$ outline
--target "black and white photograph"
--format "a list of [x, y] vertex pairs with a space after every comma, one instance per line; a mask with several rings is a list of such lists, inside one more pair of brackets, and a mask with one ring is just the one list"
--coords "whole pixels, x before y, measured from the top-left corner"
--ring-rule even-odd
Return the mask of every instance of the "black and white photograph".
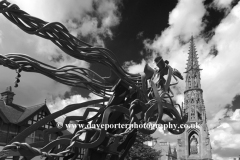
[[240, 36], [240, 2], [236, 0], [0, 0], [0, 160], [132, 160], [240, 160]]

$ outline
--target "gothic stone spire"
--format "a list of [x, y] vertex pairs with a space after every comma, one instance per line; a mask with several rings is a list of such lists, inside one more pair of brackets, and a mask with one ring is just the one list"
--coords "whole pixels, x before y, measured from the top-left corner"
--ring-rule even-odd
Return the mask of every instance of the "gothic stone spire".
[[187, 69], [186, 67], [187, 71], [185, 72], [188, 72], [193, 69], [199, 69], [199, 67], [197, 53], [195, 45], [193, 36], [192, 35], [190, 42], [189, 52], [188, 54], [189, 56], [188, 55], [187, 65]]
[[193, 35], [190, 40], [190, 46], [188, 56], [186, 72], [186, 90], [193, 89], [201, 89], [200, 76], [200, 71], [198, 59], [195, 45]]
[[171, 160], [172, 159], [171, 155], [172, 157], [171, 146], [169, 142], [168, 156], [168, 160]]
[[[187, 66], [186, 77], [186, 88], [184, 92], [184, 110], [188, 115], [188, 120], [187, 124], [191, 125], [196, 123], [201, 127], [197, 128], [186, 128], [185, 132], [179, 137], [178, 145], [179, 147], [177, 153], [180, 159], [203, 160], [212, 160], [210, 140], [208, 134], [208, 130], [206, 122], [206, 112], [204, 103], [203, 98], [203, 90], [201, 89], [200, 76], [200, 72], [196, 50], [194, 42], [193, 37], [191, 37], [190, 44], [189, 54]], [[193, 143], [197, 145], [191, 145], [191, 139], [193, 135], [197, 138], [198, 143]]]

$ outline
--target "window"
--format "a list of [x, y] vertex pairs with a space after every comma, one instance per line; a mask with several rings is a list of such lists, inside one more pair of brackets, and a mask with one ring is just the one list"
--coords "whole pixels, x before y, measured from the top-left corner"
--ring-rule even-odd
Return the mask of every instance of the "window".
[[79, 154], [77, 159], [83, 159], [83, 157], [85, 153], [85, 149], [81, 148], [79, 148]]
[[198, 111], [198, 119], [201, 120], [202, 120], [202, 116]]
[[28, 120], [28, 124], [31, 125], [32, 125], [32, 120]]
[[35, 116], [31, 118], [28, 122], [29, 125], [35, 124], [38, 120], [38, 116], [36, 114]]
[[18, 126], [14, 125], [10, 125], [9, 128], [9, 133], [16, 135], [18, 130]]
[[[58, 134], [53, 133], [49, 135], [49, 141], [51, 141], [56, 140], [58, 136], [56, 135]], [[59, 145], [59, 147], [60, 147], [60, 146]]]
[[32, 133], [25, 139], [26, 143], [30, 143], [29, 144], [40, 141], [43, 141], [43, 131], [41, 130], [37, 130]]
[[200, 100], [199, 95], [199, 93], [196, 93], [196, 103], [198, 104]]
[[192, 106], [191, 111], [191, 120], [195, 119], [195, 110], [194, 106]]
[[198, 87], [197, 76], [195, 73], [194, 80], [194, 87]]
[[34, 140], [35, 142], [39, 141], [43, 141], [43, 131], [42, 130], [38, 130], [36, 131], [35, 132], [35, 136]]
[[31, 133], [28, 137], [33, 138], [35, 137], [35, 132]]
[[58, 136], [56, 135], [58, 134], [53, 134], [55, 133], [51, 134], [51, 140], [56, 140]]
[[4, 144], [5, 146], [7, 138], [7, 133], [0, 131], [0, 144]]
[[188, 81], [188, 87], [190, 90], [191, 86], [191, 76], [189, 76]]
[[192, 97], [191, 102], [192, 103], [194, 103], [194, 99]]
[[49, 128], [53, 128], [51, 127], [53, 126], [51, 122], [49, 122], [48, 125]]
[[189, 155], [192, 155], [200, 153], [199, 152], [199, 138], [197, 133], [193, 131], [193, 132], [189, 134], [189, 140], [188, 138], [189, 146]]
[[3, 123], [0, 130], [1, 131], [5, 133], [9, 132], [8, 131], [8, 125], [5, 123]]
[[34, 132], [30, 134], [25, 140], [26, 143], [30, 144], [36, 142], [34, 141], [35, 139], [35, 132]]

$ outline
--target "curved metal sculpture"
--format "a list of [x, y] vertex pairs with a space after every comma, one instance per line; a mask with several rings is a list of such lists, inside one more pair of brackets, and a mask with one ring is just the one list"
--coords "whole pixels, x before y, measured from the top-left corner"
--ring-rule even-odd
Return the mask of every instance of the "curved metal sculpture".
[[[76, 159], [80, 149], [85, 149], [84, 160], [103, 160], [107, 159], [112, 160], [123, 160], [126, 154], [135, 141], [137, 131], [148, 134], [154, 133], [156, 129], [142, 128], [117, 128], [113, 129], [95, 128], [88, 128], [86, 127], [89, 122], [93, 124], [145, 124], [151, 122], [159, 124], [176, 124], [178, 128], [168, 128], [169, 132], [176, 134], [181, 134], [185, 129], [178, 126], [187, 122], [187, 114], [183, 112], [180, 106], [172, 101], [170, 86], [178, 84], [178, 78], [183, 79], [180, 73], [175, 69], [168, 65], [169, 61], [163, 61], [162, 57], [157, 57], [155, 61], [159, 68], [159, 71], [153, 69], [147, 64], [142, 75], [138, 74], [131, 74], [127, 72], [121, 67], [113, 53], [107, 49], [92, 46], [72, 36], [64, 26], [60, 23], [48, 23], [40, 19], [31, 16], [25, 12], [19, 9], [19, 7], [6, 1], [0, 1], [0, 11], [4, 16], [21, 29], [29, 34], [33, 34], [52, 41], [56, 45], [67, 54], [77, 59], [86, 61], [90, 63], [98, 63], [111, 68], [111, 73], [110, 77], [102, 77], [91, 70], [70, 65], [59, 68], [56, 68], [38, 61], [26, 55], [20, 54], [14, 54], [0, 55], [0, 65], [16, 70], [18, 74], [22, 71], [39, 73], [59, 82], [71, 86], [84, 88], [89, 90], [103, 99], [65, 106], [65, 108], [50, 115], [26, 129], [14, 138], [0, 153], [0, 158], [5, 158], [9, 156], [13, 156], [17, 157], [22, 156], [26, 159], [31, 159], [36, 156], [41, 155], [45, 157], [49, 160], [53, 160], [57, 157], [64, 157], [64, 159]], [[107, 105], [98, 105], [99, 109], [87, 108], [83, 116], [70, 116], [65, 119], [62, 128], [52, 128], [44, 131], [44, 141], [31, 144], [21, 143], [26, 137], [43, 125], [53, 120], [62, 115], [83, 107], [101, 103], [108, 101]], [[61, 137], [49, 143], [48, 135], [54, 132], [66, 130], [66, 125], [71, 120], [77, 120], [79, 124], [86, 124], [83, 128], [77, 128], [73, 134]], [[97, 114], [91, 118], [87, 119], [89, 112], [97, 112]], [[84, 131], [86, 135], [83, 141], [79, 137]], [[170, 84], [172, 76], [176, 81], [176, 83]], [[163, 75], [167, 75], [167, 80], [164, 79]], [[180, 113], [178, 111], [175, 106], [179, 107]], [[147, 84], [151, 84], [149, 88]], [[59, 144], [62, 147], [58, 148]]]

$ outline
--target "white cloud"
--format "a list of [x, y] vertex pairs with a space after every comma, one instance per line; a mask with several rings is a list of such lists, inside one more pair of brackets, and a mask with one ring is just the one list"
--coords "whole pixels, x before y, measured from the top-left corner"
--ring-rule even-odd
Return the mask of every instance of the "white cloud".
[[240, 109], [239, 109], [235, 110], [235, 111], [232, 116], [231, 119], [231, 120], [240, 121]]
[[101, 0], [99, 1], [95, 1], [99, 3], [100, 3], [98, 8], [98, 12], [102, 15], [103, 19], [102, 18], [102, 23], [104, 27], [109, 27], [113, 26], [118, 25], [120, 21], [119, 17], [120, 13], [118, 12], [118, 8], [116, 4], [120, 2], [119, 0], [111, 1]]
[[214, 160], [233, 160], [233, 158], [228, 158], [224, 157], [224, 158], [221, 157], [216, 154], [213, 154], [212, 157]]
[[64, 21], [69, 17], [75, 18], [79, 18], [82, 17], [85, 12], [88, 12], [93, 10], [92, 3], [94, 2], [91, 0], [81, 0], [65, 1], [51, 0], [53, 1], [42, 0], [38, 0], [34, 1], [28, 0], [20, 1], [22, 2], [15, 0], [10, 0], [9, 2], [16, 4], [23, 10], [31, 14], [32, 15], [51, 22], [58, 21]]
[[1, 47], [2, 39], [2, 31], [0, 29], [0, 45]]
[[[224, 154], [220, 152], [224, 152], [226, 154], [226, 158], [229, 157], [233, 157], [239, 155], [236, 153], [231, 151], [240, 149], [239, 148], [240, 142], [239, 136], [240, 138], [240, 129], [239, 124], [240, 120], [239, 119], [240, 113], [240, 109], [238, 109], [229, 117], [231, 118], [226, 119], [216, 128], [212, 130], [210, 130], [210, 134], [211, 144], [214, 152], [222, 155]], [[220, 155], [215, 155], [218, 156]]]
[[[223, 106], [227, 104], [230, 104], [235, 95], [239, 93], [240, 82], [237, 80], [240, 78], [240, 74], [238, 74], [239, 63], [236, 61], [240, 58], [239, 53], [240, 48], [239, 46], [240, 38], [240, 34], [238, 30], [240, 26], [239, 14], [240, 8], [240, 3], [234, 7], [227, 17], [223, 20], [220, 25], [216, 28], [215, 35], [212, 40], [212, 43], [215, 43], [218, 51], [218, 55], [214, 58], [209, 57], [209, 59], [205, 61], [202, 65], [203, 70], [202, 75], [202, 84], [205, 93], [204, 97], [207, 104], [211, 109], [213, 114], [219, 106]], [[212, 94], [212, 90], [213, 91], [218, 94]]]
[[181, 106], [182, 106], [182, 102], [184, 102], [184, 95], [180, 94], [178, 95], [176, 95], [176, 103], [180, 105]]
[[228, 109], [223, 109], [219, 110], [216, 114], [215, 112], [215, 116], [209, 120], [208, 121], [208, 127], [210, 130], [215, 128], [220, 125], [220, 123], [223, 117], [225, 117], [227, 115]]
[[[81, 95], [77, 95], [71, 96], [72, 97], [66, 99], [62, 99], [58, 97], [55, 99], [50, 99], [47, 105], [51, 112], [52, 113], [53, 113], [62, 109], [68, 106], [68, 105], [80, 103], [97, 99], [101, 98], [91, 93], [88, 98], [82, 97]], [[68, 116], [79, 116], [83, 115], [84, 111], [85, 111], [86, 107], [91, 107], [89, 106], [85, 106], [85, 108], [78, 109], [68, 113], [67, 114], [60, 117], [55, 120], [58, 122], [62, 124], [67, 115]], [[89, 114], [89, 118], [90, 117], [96, 114], [96, 112], [92, 112]], [[73, 128], [68, 129], [72, 132], [75, 129]]]
[[[98, 99], [101, 97], [98, 97], [98, 96], [91, 93], [89, 94], [89, 98], [83, 97], [80, 95], [74, 95], [69, 98], [63, 100], [60, 98], [59, 97], [55, 99], [51, 100], [50, 100], [48, 105], [51, 111], [51, 112], [55, 112], [71, 104], [81, 103], [92, 100]], [[72, 111], [74, 112], [78, 112], [78, 114], [75, 114], [75, 115], [79, 115], [79, 112], [80, 111]], [[74, 115], [74, 114], [70, 113], [67, 115]]]
[[220, 9], [230, 9], [230, 7], [231, 3], [235, 0], [214, 0], [213, 4], [215, 8], [216, 7]]
[[124, 66], [127, 70], [128, 72], [134, 74], [138, 73], [142, 73], [144, 70], [144, 69], [146, 62], [145, 60], [142, 60], [140, 64], [138, 64], [132, 61], [128, 62], [125, 62]]

